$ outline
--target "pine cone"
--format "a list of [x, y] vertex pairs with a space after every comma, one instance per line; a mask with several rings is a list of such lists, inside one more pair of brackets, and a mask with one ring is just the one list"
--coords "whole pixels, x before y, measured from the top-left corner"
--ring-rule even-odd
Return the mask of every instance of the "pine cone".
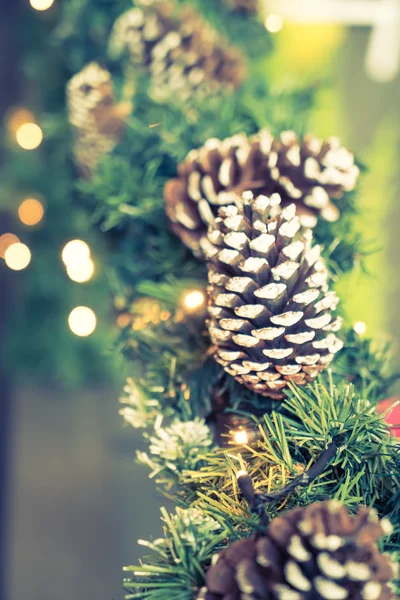
[[131, 109], [130, 103], [122, 103], [117, 104], [114, 99], [111, 76], [109, 72], [94, 62], [89, 64], [72, 78], [67, 87], [67, 99], [70, 123], [75, 129], [75, 138], [74, 153], [76, 162], [85, 174], [90, 174], [104, 155], [110, 153], [121, 137], [127, 117]]
[[291, 380], [301, 386], [313, 380], [331, 361], [335, 353], [344, 345], [334, 334], [341, 326], [341, 318], [332, 319], [331, 311], [335, 309], [338, 302], [335, 292], [329, 292], [327, 286], [327, 269], [320, 255], [319, 245], [311, 248], [312, 232], [306, 229], [299, 235], [300, 223], [293, 204], [280, 211], [280, 197], [275, 193], [270, 199], [261, 195], [254, 200], [248, 192], [236, 205], [222, 207], [209, 232], [209, 240], [211, 244], [209, 270], [209, 334], [214, 345], [215, 359], [240, 382], [257, 392], [275, 398], [284, 398], [283, 390]]
[[224, 2], [230, 10], [243, 12], [250, 13], [256, 13], [258, 9], [259, 1], [257, 0], [224, 0]]
[[235, 543], [221, 552], [213, 566], [209, 568], [206, 578], [206, 586], [198, 596], [203, 600], [264, 600], [393, 600], [397, 597], [388, 584], [395, 575], [395, 566], [388, 557], [380, 553], [376, 545], [377, 540], [391, 531], [390, 522], [386, 519], [378, 520], [374, 511], [360, 506], [357, 515], [350, 515], [346, 507], [335, 501], [327, 501], [312, 504], [306, 508], [298, 507], [272, 520], [265, 533], [259, 537], [253, 536]]
[[161, 99], [165, 99], [176, 93], [180, 100], [184, 101], [195, 95], [202, 97], [209, 96], [219, 92], [226, 88], [237, 88], [242, 83], [245, 72], [243, 59], [239, 51], [230, 47], [205, 22], [199, 14], [187, 8], [176, 17], [172, 5], [167, 2], [151, 2], [147, 5], [135, 7], [122, 15], [115, 23], [110, 44], [111, 52], [116, 56], [127, 50], [133, 64], [146, 68], [151, 72], [151, 93]]
[[207, 229], [217, 215], [219, 206], [232, 203], [232, 197], [248, 190], [256, 194], [270, 195], [275, 192], [281, 195], [283, 206], [295, 202], [302, 224], [308, 227], [316, 226], [318, 216], [330, 222], [339, 219], [339, 211], [329, 198], [340, 199], [345, 192], [355, 187], [359, 171], [350, 152], [341, 146], [338, 138], [330, 138], [324, 142], [311, 135], [307, 135], [300, 142], [293, 131], [284, 132], [276, 139], [268, 131], [264, 130], [249, 139], [243, 133], [224, 140], [209, 139], [202, 148], [191, 151], [178, 168], [178, 177], [168, 182], [165, 188], [166, 211], [176, 235], [199, 256], [204, 257], [202, 245], [206, 237]]

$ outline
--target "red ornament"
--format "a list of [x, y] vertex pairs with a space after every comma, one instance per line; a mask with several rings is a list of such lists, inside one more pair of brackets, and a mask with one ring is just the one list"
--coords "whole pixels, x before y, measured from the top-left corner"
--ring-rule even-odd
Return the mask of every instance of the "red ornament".
[[[400, 396], [396, 396], [389, 398], [382, 401], [378, 404], [378, 412], [382, 413], [389, 410], [385, 418], [386, 421], [391, 430], [392, 433], [395, 437], [400, 438]], [[393, 406], [397, 402], [399, 403], [395, 406]]]

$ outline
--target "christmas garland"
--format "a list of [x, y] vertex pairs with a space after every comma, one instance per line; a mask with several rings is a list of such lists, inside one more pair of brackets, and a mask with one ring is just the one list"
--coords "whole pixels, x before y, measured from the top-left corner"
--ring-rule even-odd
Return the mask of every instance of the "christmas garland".
[[[161, 489], [182, 504], [172, 516], [163, 511], [165, 538], [146, 543], [153, 555], [141, 567], [127, 567], [126, 598], [237, 599], [394, 598], [400, 527], [399, 494], [399, 447], [392, 440], [384, 415], [377, 412], [377, 402], [385, 396], [393, 378], [387, 371], [387, 348], [377, 351], [350, 329], [332, 288], [336, 280], [358, 263], [366, 248], [351, 226], [357, 207], [354, 191], [362, 168], [335, 137], [324, 141], [307, 132], [306, 121], [313, 102], [313, 90], [274, 91], [258, 77], [251, 39], [267, 55], [272, 44], [257, 17], [256, 4], [243, 2], [137, 2], [109, 26], [107, 68], [91, 62], [72, 78], [68, 86], [68, 109], [75, 136], [75, 161], [82, 175], [78, 190], [109, 242], [117, 320], [122, 332], [117, 346], [131, 362], [132, 379], [128, 382], [121, 412], [127, 423], [142, 428], [150, 450], [138, 453], [138, 461], [148, 466]], [[210, 19], [208, 24], [195, 9], [201, 8]], [[235, 48], [235, 37], [248, 43]]]

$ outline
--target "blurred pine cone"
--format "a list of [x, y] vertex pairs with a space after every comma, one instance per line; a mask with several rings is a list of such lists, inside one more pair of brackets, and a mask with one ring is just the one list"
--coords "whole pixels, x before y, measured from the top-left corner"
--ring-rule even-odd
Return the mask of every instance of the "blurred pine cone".
[[108, 71], [96, 63], [92, 62], [85, 67], [70, 80], [67, 86], [67, 99], [69, 120], [74, 129], [75, 138], [74, 149], [75, 162], [84, 174], [89, 175], [96, 167], [98, 163], [105, 155], [111, 151], [121, 138], [125, 125], [126, 119], [131, 110], [131, 105], [125, 102], [117, 103], [114, 98], [111, 75]]
[[174, 13], [173, 4], [155, 1], [134, 8], [121, 15], [115, 23], [111, 37], [110, 50], [113, 55], [117, 56], [124, 52], [128, 53], [133, 64], [145, 68], [150, 71], [152, 95], [160, 99], [170, 98], [174, 94], [178, 96], [180, 101], [186, 101], [194, 95], [198, 97], [206, 97], [220, 92], [225, 89], [234, 89], [240, 86], [245, 76], [244, 60], [239, 51], [231, 47], [193, 10], [186, 8], [179, 13]]
[[268, 131], [264, 130], [249, 138], [244, 133], [224, 140], [209, 139], [203, 147], [191, 151], [178, 167], [178, 177], [167, 182], [165, 189], [166, 211], [175, 232], [189, 248], [203, 258], [202, 244], [206, 237], [207, 229], [217, 215], [219, 206], [233, 203], [236, 196], [247, 190], [268, 196], [277, 191], [281, 196], [283, 206], [294, 201], [303, 226], [314, 227], [318, 216], [331, 222], [339, 219], [339, 209], [330, 199], [340, 199], [346, 191], [354, 189], [359, 173], [352, 154], [342, 146], [337, 138], [330, 138], [324, 142], [311, 135], [307, 135], [300, 141], [293, 131], [282, 132], [279, 138], [274, 138]]
[[299, 507], [273, 519], [263, 535], [248, 538], [235, 543], [220, 553], [215, 563], [209, 568], [206, 578], [206, 586], [198, 596], [203, 600], [392, 600], [397, 597], [388, 584], [395, 576], [395, 566], [386, 555], [379, 552], [376, 543], [379, 538], [391, 532], [391, 524], [386, 518], [379, 521], [374, 511], [365, 507], [359, 507], [357, 515], [350, 515], [346, 507], [334, 500], [311, 504], [307, 508]]
[[314, 380], [319, 372], [326, 368], [343, 344], [334, 334], [341, 326], [341, 318], [332, 319], [332, 313], [338, 302], [335, 292], [328, 291], [326, 266], [320, 256], [320, 246], [311, 247], [312, 235], [309, 229], [299, 235], [300, 223], [293, 204], [280, 211], [280, 197], [276, 194], [269, 199], [264, 196], [239, 200], [236, 205], [222, 207], [209, 232], [211, 247], [209, 257], [209, 333], [214, 346], [214, 357], [230, 375], [254, 391], [277, 399], [285, 397], [283, 391], [289, 381], [302, 385]]

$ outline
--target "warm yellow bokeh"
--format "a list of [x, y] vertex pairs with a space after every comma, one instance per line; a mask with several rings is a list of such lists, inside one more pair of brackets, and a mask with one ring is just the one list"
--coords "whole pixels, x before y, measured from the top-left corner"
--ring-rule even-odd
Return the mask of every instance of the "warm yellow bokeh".
[[29, 0], [31, 5], [35, 10], [42, 11], [46, 10], [52, 6], [54, 2], [54, 0]]
[[283, 25], [283, 20], [281, 16], [274, 14], [270, 14], [265, 20], [265, 26], [267, 30], [271, 33], [275, 33], [281, 30]]
[[19, 242], [10, 245], [5, 252], [4, 258], [5, 262], [10, 269], [17, 271], [22, 270], [28, 266], [31, 260], [31, 253], [28, 246]]
[[184, 298], [183, 303], [186, 309], [191, 310], [195, 310], [199, 308], [204, 305], [205, 301], [205, 293], [199, 290], [197, 290], [187, 293]]
[[6, 250], [13, 244], [19, 243], [19, 238], [14, 234], [10, 233], [6, 233], [0, 236], [0, 258], [4, 258]]
[[22, 223], [29, 226], [33, 226], [38, 224], [42, 219], [44, 215], [44, 208], [42, 203], [38, 199], [34, 198], [26, 198], [21, 204], [18, 209], [18, 215]]
[[67, 263], [66, 267], [67, 273], [71, 280], [78, 283], [83, 283], [90, 280], [94, 273], [94, 264], [90, 257], [80, 262]]
[[63, 261], [66, 266], [70, 266], [78, 264], [87, 261], [90, 257], [90, 249], [87, 243], [79, 239], [75, 239], [67, 243], [63, 248], [61, 256]]
[[71, 332], [80, 337], [86, 337], [92, 334], [96, 327], [97, 323], [97, 319], [95, 314], [91, 308], [84, 306], [78, 306], [72, 310], [69, 316], [68, 321]]
[[41, 128], [35, 123], [28, 123], [23, 124], [18, 127], [16, 134], [16, 138], [17, 142], [23, 149], [28, 150], [32, 150], [37, 148], [41, 143], [43, 139], [43, 134]]
[[28, 109], [22, 107], [18, 107], [8, 111], [6, 116], [7, 126], [10, 132], [15, 136], [18, 130], [23, 124], [28, 123], [33, 123], [35, 120], [34, 114]]
[[356, 333], [361, 336], [365, 335], [365, 334], [367, 330], [367, 326], [365, 322], [363, 321], [355, 321], [353, 325], [353, 329], [355, 332]]

